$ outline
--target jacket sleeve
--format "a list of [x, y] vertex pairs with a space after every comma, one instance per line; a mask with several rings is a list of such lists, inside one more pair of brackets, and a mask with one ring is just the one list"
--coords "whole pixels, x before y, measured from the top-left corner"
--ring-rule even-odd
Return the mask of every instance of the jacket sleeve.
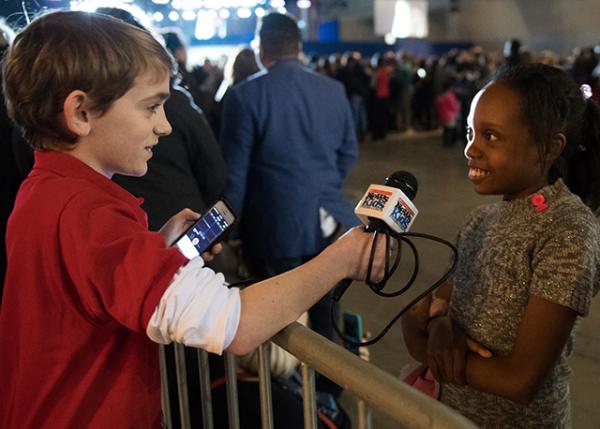
[[252, 113], [248, 107], [243, 104], [238, 91], [234, 88], [227, 92], [224, 103], [220, 142], [223, 155], [229, 171], [225, 195], [235, 212], [240, 215], [243, 207], [252, 152], [255, 139], [255, 128]]
[[176, 248], [167, 247], [162, 236], [155, 232], [149, 232], [133, 207], [112, 198], [99, 198], [91, 192], [82, 192], [71, 199], [62, 212], [59, 225], [59, 247], [68, 277], [64, 283], [75, 306], [84, 316], [94, 323], [103, 324], [114, 320], [134, 331], [144, 333], [149, 319], [177, 270], [188, 261]]
[[171, 120], [177, 121], [178, 127], [174, 124], [173, 129], [182, 130], [182, 138], [185, 143], [189, 156], [190, 167], [205, 204], [210, 206], [222, 196], [225, 188], [227, 177], [227, 168], [218, 143], [202, 110], [194, 104], [190, 94], [179, 88], [174, 88], [180, 94], [174, 92], [172, 96], [182, 99], [178, 104], [179, 108], [172, 112]]
[[341, 97], [343, 105], [344, 119], [343, 140], [341, 145], [337, 152], [338, 156], [337, 166], [341, 178], [345, 179], [358, 154], [358, 146], [355, 126], [350, 106], [345, 96], [342, 92]]

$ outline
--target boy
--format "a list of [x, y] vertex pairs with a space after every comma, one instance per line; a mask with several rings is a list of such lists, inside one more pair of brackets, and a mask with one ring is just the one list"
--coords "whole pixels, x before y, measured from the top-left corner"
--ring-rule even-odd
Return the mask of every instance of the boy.
[[[7, 230], [8, 269], [0, 321], [0, 378], [4, 382], [0, 395], [0, 426], [4, 428], [79, 427], [160, 427], [159, 372], [156, 344], [177, 341], [218, 353], [225, 349], [237, 354], [246, 353], [291, 322], [343, 278], [364, 279], [368, 259], [370, 235], [354, 229], [306, 265], [241, 291], [223, 287], [223, 276], [203, 267], [203, 258], [188, 260], [169, 244], [199, 215], [187, 209], [170, 219], [159, 233], [147, 232], [145, 213], [139, 207], [140, 201], [111, 181], [112, 174], [144, 175], [158, 137], [171, 132], [162, 107], [168, 95], [172, 60], [149, 33], [104, 15], [75, 12], [54, 12], [38, 18], [17, 36], [4, 62], [4, 85], [9, 113], [36, 150], [34, 168], [20, 189]], [[375, 272], [382, 273], [384, 249], [379, 247]]]

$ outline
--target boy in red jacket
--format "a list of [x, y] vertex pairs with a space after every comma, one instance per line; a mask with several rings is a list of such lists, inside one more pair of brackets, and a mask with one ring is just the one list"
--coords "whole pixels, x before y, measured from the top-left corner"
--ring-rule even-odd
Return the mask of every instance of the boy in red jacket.
[[[53, 428], [160, 427], [159, 367], [156, 343], [176, 341], [220, 354], [224, 349], [239, 354], [246, 353], [296, 319], [342, 278], [363, 279], [367, 266], [370, 235], [355, 228], [306, 265], [240, 291], [225, 287], [223, 276], [203, 266], [208, 254], [189, 260], [170, 244], [200, 215], [186, 209], [171, 219], [159, 233], [149, 232], [140, 201], [111, 181], [112, 174], [143, 175], [159, 137], [172, 131], [162, 107], [169, 94], [169, 80], [173, 67], [170, 57], [149, 33], [104, 15], [75, 12], [53, 12], [35, 20], [17, 36], [4, 61], [4, 85], [9, 113], [35, 148], [35, 166], [20, 190], [7, 229], [8, 267], [0, 319], [0, 380], [0, 426], [4, 428]], [[384, 249], [378, 248], [376, 272], [381, 273]]]

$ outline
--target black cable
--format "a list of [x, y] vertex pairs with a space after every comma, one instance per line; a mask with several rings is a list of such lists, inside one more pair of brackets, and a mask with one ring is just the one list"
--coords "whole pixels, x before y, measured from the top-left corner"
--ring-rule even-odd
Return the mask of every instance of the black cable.
[[[384, 328], [377, 336], [366, 342], [355, 341], [345, 336], [339, 328], [334, 316], [333, 305], [330, 312], [333, 328], [344, 342], [356, 346], [369, 346], [378, 342], [407, 310], [446, 281], [454, 271], [457, 263], [457, 249], [453, 244], [439, 237], [422, 233], [397, 233], [390, 231], [379, 231], [375, 230], [373, 236], [367, 273], [367, 284], [375, 294], [386, 298], [395, 297], [407, 291], [413, 284], [418, 274], [419, 268], [419, 255], [415, 245], [408, 237], [423, 238], [446, 245], [453, 253], [452, 263], [450, 267], [441, 278], [405, 306]], [[414, 268], [410, 278], [404, 286], [395, 292], [383, 292], [384, 286], [394, 273], [399, 265], [402, 249], [402, 243], [406, 243], [413, 253]], [[383, 280], [379, 282], [372, 281], [371, 277], [376, 248], [380, 233], [384, 235], [386, 240], [386, 260]], [[238, 287], [242, 288], [267, 279], [267, 277], [242, 280], [229, 284], [228, 287]], [[391, 239], [397, 240], [398, 248], [394, 262], [390, 270], [389, 261], [391, 254]], [[336, 300], [340, 300], [344, 292]]]
[[[394, 292], [383, 292], [382, 289], [377, 289], [373, 288], [371, 284], [367, 283], [371, 288], [374, 293], [380, 296], [388, 298], [389, 297], [394, 297], [398, 296], [403, 293], [410, 288], [416, 279], [419, 269], [419, 256], [415, 246], [410, 239], [403, 237], [398, 238], [394, 237], [398, 242], [398, 247], [399, 251], [397, 255], [397, 263], [395, 263], [393, 268], [393, 272], [387, 274], [387, 279], [389, 279], [398, 266], [399, 260], [400, 250], [402, 246], [403, 240], [409, 246], [411, 250], [413, 255], [414, 265], [413, 271], [411, 276], [407, 283], [400, 289]], [[369, 264], [372, 264], [374, 261], [370, 260]]]
[[[389, 231], [385, 231], [386, 239], [391, 236], [398, 241], [398, 252], [396, 256], [396, 260], [390, 272], [388, 272], [388, 264], [386, 259], [384, 279], [380, 282], [371, 282], [370, 277], [377, 241], [376, 231], [373, 238], [371, 251], [367, 273], [367, 283], [373, 292], [380, 296], [387, 297], [395, 297], [405, 292], [411, 287], [415, 280], [418, 273], [419, 263], [419, 259], [418, 252], [415, 246], [408, 237], [423, 238], [440, 243], [448, 247], [452, 252], [453, 256], [450, 268], [435, 283], [420, 294], [405, 306], [384, 328], [379, 334], [369, 341], [355, 341], [345, 336], [339, 328], [334, 316], [333, 306], [332, 304], [330, 314], [333, 327], [336, 332], [345, 343], [355, 346], [369, 346], [378, 342], [389, 330], [406, 312], [410, 308], [446, 281], [452, 274], [456, 267], [458, 251], [453, 244], [439, 237], [428, 234], [420, 233], [397, 233]], [[410, 279], [402, 288], [395, 292], [381, 292], [387, 281], [395, 271], [398, 265], [402, 242], [406, 243], [413, 252], [414, 262], [414, 269]], [[389, 242], [386, 241], [386, 254], [389, 260]]]

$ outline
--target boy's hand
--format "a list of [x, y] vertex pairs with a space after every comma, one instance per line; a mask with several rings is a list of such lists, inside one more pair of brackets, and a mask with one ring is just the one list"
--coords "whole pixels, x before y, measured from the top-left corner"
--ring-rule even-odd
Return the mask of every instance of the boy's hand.
[[[168, 248], [175, 243], [173, 242], [186, 231], [196, 220], [200, 218], [200, 214], [197, 213], [188, 208], [182, 210], [168, 220], [159, 231], [163, 237]], [[210, 252], [205, 252], [206, 254]]]
[[[341, 236], [333, 245], [338, 250], [336, 250], [340, 263], [345, 264], [347, 273], [346, 278], [362, 281], [366, 279], [370, 256], [373, 234], [365, 232], [363, 227], [354, 227]], [[378, 240], [377, 247], [373, 261], [371, 275], [371, 279], [375, 281], [382, 281], [384, 274], [386, 253], [385, 248], [385, 237], [380, 235]], [[391, 245], [393, 251], [397, 245], [394, 239]]]
[[215, 255], [220, 254], [223, 249], [223, 248], [222, 244], [218, 243], [216, 243], [207, 251], [201, 254], [202, 259], [206, 262], [213, 260]]

